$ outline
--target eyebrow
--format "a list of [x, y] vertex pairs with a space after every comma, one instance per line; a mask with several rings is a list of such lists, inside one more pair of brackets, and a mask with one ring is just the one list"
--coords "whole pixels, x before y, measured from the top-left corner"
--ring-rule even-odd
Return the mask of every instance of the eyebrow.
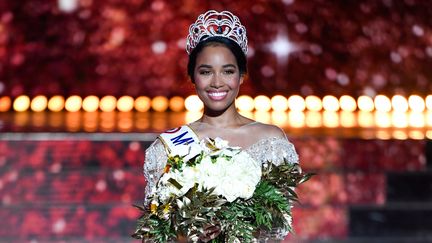
[[[207, 64], [202, 64], [196, 68], [199, 68], [197, 69], [202, 68], [212, 68], [212, 66]], [[230, 67], [235, 68], [237, 67], [233, 64], [227, 64], [222, 66], [224, 67], [222, 68], [226, 68]]]

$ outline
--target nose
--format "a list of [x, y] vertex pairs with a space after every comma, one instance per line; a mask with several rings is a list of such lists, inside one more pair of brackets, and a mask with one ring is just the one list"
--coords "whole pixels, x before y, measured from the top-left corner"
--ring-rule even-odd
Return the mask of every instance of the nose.
[[212, 79], [211, 82], [211, 87], [215, 88], [219, 88], [223, 86], [224, 84], [224, 83], [220, 74], [215, 74]]

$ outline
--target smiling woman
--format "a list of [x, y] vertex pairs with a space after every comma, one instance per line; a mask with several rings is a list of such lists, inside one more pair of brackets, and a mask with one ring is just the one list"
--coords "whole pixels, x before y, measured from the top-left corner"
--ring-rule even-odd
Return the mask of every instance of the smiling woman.
[[[158, 199], [159, 188], [172, 184], [179, 188], [183, 188], [182, 184], [195, 184], [190, 181], [181, 181], [181, 177], [167, 181], [162, 179], [175, 172], [185, 164], [195, 169], [186, 168], [181, 174], [188, 174], [185, 178], [196, 178], [192, 173], [197, 173], [200, 161], [208, 149], [214, 149], [218, 150], [219, 146], [211, 141], [225, 141], [223, 148], [235, 151], [240, 150], [250, 156], [247, 163], [263, 165], [263, 170], [284, 164], [298, 168], [298, 157], [293, 144], [289, 142], [284, 133], [279, 127], [258, 122], [245, 117], [238, 112], [235, 101], [238, 95], [240, 87], [244, 83], [247, 70], [247, 43], [246, 30], [237, 17], [228, 11], [218, 12], [211, 10], [199, 16], [196, 22], [190, 26], [186, 50], [189, 54], [188, 73], [198, 96], [204, 107], [204, 112], [198, 120], [178, 128], [171, 129], [160, 135], [158, 139], [147, 149], [144, 171], [147, 180], [145, 205], [154, 213], [165, 206], [157, 206], [162, 204], [167, 205], [163, 211], [165, 215], [174, 214], [182, 210], [180, 205], [174, 202], [166, 204]], [[204, 242], [217, 238], [226, 241], [232, 236], [241, 241], [251, 241], [252, 233], [243, 232], [246, 228], [253, 232], [254, 240], [267, 241], [282, 240], [291, 228], [290, 206], [287, 212], [278, 216], [272, 214], [267, 225], [268, 230], [262, 230], [260, 225], [253, 229], [252, 225], [259, 225], [260, 219], [249, 220], [250, 225], [243, 229], [241, 234], [231, 228], [230, 223], [223, 222], [223, 216], [219, 215], [199, 226], [195, 225], [182, 231], [174, 226], [178, 241], [185, 237], [189, 240], [199, 240]], [[236, 176], [235, 171], [231, 171], [228, 175], [221, 177], [217, 183], [222, 184], [229, 184]], [[187, 154], [180, 156], [174, 154], [178, 146], [190, 147]], [[137, 228], [138, 235], [144, 238], [149, 237], [149, 233], [145, 233], [148, 225], [142, 226]], [[191, 156], [197, 144], [201, 145], [204, 149], [200, 157], [197, 152]], [[210, 159], [219, 167], [219, 158], [213, 154]], [[282, 204], [291, 205], [290, 201], [286, 198], [281, 201]], [[149, 226], [152, 230], [162, 229], [158, 226]], [[227, 159], [231, 161], [229, 156], [224, 155], [221, 159]], [[177, 215], [171, 223], [175, 224], [178, 220]], [[168, 197], [164, 198], [178, 198], [179, 194]], [[282, 225], [277, 223], [277, 218], [283, 221]], [[195, 226], [202, 230], [194, 231]], [[215, 175], [208, 175], [204, 178], [208, 178]], [[218, 199], [225, 200], [221, 195]], [[233, 185], [234, 188], [242, 185]]]

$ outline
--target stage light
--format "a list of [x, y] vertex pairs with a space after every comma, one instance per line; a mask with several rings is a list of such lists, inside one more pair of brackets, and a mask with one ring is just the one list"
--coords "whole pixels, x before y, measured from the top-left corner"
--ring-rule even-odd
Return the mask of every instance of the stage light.
[[344, 111], [351, 112], [356, 110], [357, 109], [357, 105], [355, 99], [353, 97], [346, 95], [344, 95], [339, 98], [340, 108]]
[[432, 127], [432, 111], [428, 111], [428, 113], [427, 111], [425, 116], [426, 116], [425, 120], [426, 118], [426, 122], [427, 126]]
[[364, 111], [360, 110], [358, 114], [358, 120], [359, 126], [365, 128], [369, 128], [374, 126], [374, 119], [373, 114], [369, 111]]
[[391, 127], [392, 121], [391, 122], [391, 117], [390, 113], [381, 111], [376, 111], [375, 114], [375, 122], [376, 126], [382, 128], [386, 128]]
[[201, 113], [199, 109], [198, 111], [187, 111], [185, 117], [185, 123], [188, 124], [198, 120], [202, 115], [202, 111]]
[[240, 111], [245, 112], [249, 112], [254, 110], [254, 99], [251, 97], [247, 95], [242, 95], [238, 97], [235, 102], [236, 102], [236, 106]]
[[394, 111], [401, 112], [406, 112], [408, 109], [408, 102], [406, 98], [400, 95], [394, 95], [391, 100], [392, 106]]
[[291, 127], [296, 128], [300, 128], [305, 126], [305, 116], [304, 112], [300, 111], [290, 111], [288, 114], [288, 125]]
[[276, 95], [271, 98], [271, 106], [273, 110], [274, 111], [279, 112], [283, 112], [287, 110], [288, 108], [288, 102], [287, 98], [281, 95]]
[[404, 131], [399, 130], [395, 131], [394, 130], [393, 135], [392, 133], [394, 139], [401, 140], [406, 140], [408, 138], [408, 134]]
[[197, 95], [189, 95], [185, 100], [185, 107], [187, 111], [193, 112], [197, 112], [201, 111], [204, 107], [204, 105], [203, 103]]
[[100, 100], [99, 107], [103, 112], [111, 112], [115, 110], [116, 108], [116, 104], [117, 100], [114, 96], [108, 95], [109, 96], [105, 96]]
[[239, 110], [239, 112], [241, 115], [250, 119], [254, 119], [254, 113], [251, 111], [243, 111]]
[[306, 108], [311, 111], [321, 111], [322, 109], [322, 103], [320, 98], [316, 96], [307, 96], [305, 100]]
[[117, 101], [117, 109], [122, 112], [127, 112], [131, 111], [134, 107], [134, 99], [130, 96], [121, 96]]
[[8, 111], [11, 107], [12, 102], [10, 97], [5, 96], [0, 98], [0, 112], [4, 112]]
[[361, 111], [368, 112], [373, 111], [374, 107], [374, 103], [372, 98], [368, 96], [360, 96], [357, 101], [358, 105], [358, 107]]
[[406, 112], [393, 112], [392, 115], [392, 125], [397, 128], [404, 128], [408, 127], [408, 117]]
[[163, 112], [167, 110], [169, 105], [169, 102], [167, 97], [163, 96], [157, 96], [153, 98], [151, 103], [152, 107], [153, 110], [159, 112]]
[[338, 111], [340, 109], [339, 102], [337, 98], [331, 95], [325, 95], [327, 96], [323, 97], [323, 106], [324, 110], [334, 112], [334, 111]]
[[45, 110], [47, 107], [47, 105], [48, 101], [46, 97], [42, 95], [38, 95], [32, 99], [30, 107], [32, 111], [36, 112], [40, 112]]
[[273, 111], [271, 114], [272, 123], [275, 125], [282, 127], [286, 126], [287, 120], [288, 120], [288, 116], [286, 112], [282, 111]]
[[327, 110], [323, 112], [323, 124], [325, 127], [334, 128], [339, 126], [339, 116], [337, 112], [335, 111], [334, 111]]
[[412, 111], [417, 112], [423, 112], [425, 109], [425, 103], [423, 99], [420, 96], [416, 95], [411, 95], [408, 99], [409, 106]]
[[384, 112], [389, 112], [391, 109], [391, 102], [389, 98], [383, 95], [377, 95], [374, 100], [375, 108], [377, 111]]
[[270, 112], [266, 111], [255, 111], [254, 114], [254, 119], [259, 122], [264, 123], [271, 123], [271, 116]]
[[135, 109], [140, 112], [147, 112], [151, 107], [151, 99], [149, 97], [143, 96], [137, 97], [134, 103]]
[[82, 98], [76, 95], [74, 95], [67, 98], [65, 104], [65, 109], [70, 112], [75, 112], [80, 110], [82, 105]]
[[322, 113], [317, 111], [307, 111], [306, 114], [305, 118], [306, 126], [309, 127], [314, 128], [323, 126], [322, 125]]
[[291, 111], [304, 111], [306, 107], [305, 101], [304, 98], [298, 95], [293, 95], [288, 98], [288, 106]]
[[432, 95], [428, 95], [426, 98], [425, 104], [427, 108], [427, 109], [432, 111]]
[[95, 96], [91, 95], [93, 96], [88, 96], [84, 98], [82, 105], [83, 110], [87, 112], [93, 112], [98, 110], [99, 106], [99, 98]]
[[271, 108], [271, 101], [269, 97], [262, 95], [260, 95], [254, 98], [254, 102], [255, 110], [261, 112], [268, 112]]
[[70, 13], [74, 11], [78, 8], [79, 2], [79, 0], [58, 0], [58, 8], [62, 11], [68, 13]]
[[356, 118], [354, 113], [349, 111], [342, 111], [340, 114], [340, 122], [343, 127], [351, 128], [356, 126]]
[[173, 112], [178, 112], [183, 111], [185, 107], [184, 102], [184, 98], [179, 96], [175, 96], [171, 98], [169, 102], [169, 106], [170, 110], [175, 111]]
[[61, 96], [58, 95], [51, 97], [48, 102], [48, 108], [50, 111], [57, 112], [61, 111], [65, 106], [65, 99]]
[[25, 95], [21, 95], [16, 98], [13, 103], [13, 109], [20, 112], [25, 111], [30, 108], [30, 99], [29, 97]]
[[411, 127], [420, 128], [424, 127], [425, 125], [425, 118], [422, 112], [410, 112], [409, 115], [409, 124]]
[[425, 139], [425, 134], [421, 131], [413, 130], [415, 131], [410, 131], [409, 134], [408, 134], [411, 139], [417, 140], [421, 140]]

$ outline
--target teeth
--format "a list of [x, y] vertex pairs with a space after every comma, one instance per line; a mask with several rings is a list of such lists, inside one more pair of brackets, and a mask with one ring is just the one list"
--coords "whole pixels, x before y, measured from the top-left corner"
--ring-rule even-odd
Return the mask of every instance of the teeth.
[[219, 97], [223, 96], [227, 94], [227, 92], [213, 92], [209, 93], [209, 95], [215, 97]]

